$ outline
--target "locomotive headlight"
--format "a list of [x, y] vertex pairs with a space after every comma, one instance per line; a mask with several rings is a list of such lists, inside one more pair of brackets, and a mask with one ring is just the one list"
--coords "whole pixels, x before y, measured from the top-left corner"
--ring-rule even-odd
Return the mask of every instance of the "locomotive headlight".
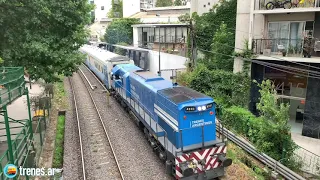
[[202, 106], [202, 109], [203, 111], [207, 109], [206, 108], [205, 106]]
[[199, 111], [201, 111], [201, 107], [199, 105], [198, 110]]

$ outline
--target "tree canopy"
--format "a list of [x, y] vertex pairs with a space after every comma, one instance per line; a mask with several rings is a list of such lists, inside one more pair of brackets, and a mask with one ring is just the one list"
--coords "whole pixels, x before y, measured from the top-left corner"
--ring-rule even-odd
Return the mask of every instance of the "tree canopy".
[[106, 30], [105, 36], [105, 41], [111, 44], [116, 44], [121, 43], [132, 44], [133, 42], [133, 28], [131, 27], [133, 24], [137, 24], [141, 21], [139, 19], [131, 18], [122, 18], [120, 19], [114, 19], [111, 24], [110, 24]]
[[70, 75], [82, 61], [83, 57], [78, 50], [81, 45], [85, 43], [88, 33], [85, 29], [85, 25], [90, 24], [90, 12], [92, 9], [87, 0], [80, 0], [76, 1], [70, 0], [11, 0], [9, 1], [0, 1], [0, 32], [0, 57], [3, 58], [5, 66], [25, 66], [29, 73], [32, 79], [37, 79], [41, 78], [48, 82], [52, 82], [58, 80], [58, 75]]
[[[207, 13], [205, 13], [201, 16], [199, 16], [195, 14], [193, 14], [193, 18], [195, 22], [195, 29], [196, 43], [198, 47], [198, 48], [203, 49], [207, 51], [210, 51], [212, 46], [213, 40], [215, 33], [219, 30], [220, 26], [222, 23], [226, 24], [227, 29], [230, 33], [234, 34], [228, 38], [230, 38], [230, 40], [227, 45], [233, 47], [234, 47], [235, 37], [234, 38], [236, 25], [237, 2], [237, 0], [233, 0], [225, 1], [227, 0], [222, 0], [219, 5], [214, 5], [212, 9]], [[202, 52], [207, 55], [208, 55], [208, 53], [204, 51]]]
[[173, 5], [172, 0], [157, 0], [156, 3], [156, 5], [154, 6], [159, 7], [163, 7], [172, 6]]

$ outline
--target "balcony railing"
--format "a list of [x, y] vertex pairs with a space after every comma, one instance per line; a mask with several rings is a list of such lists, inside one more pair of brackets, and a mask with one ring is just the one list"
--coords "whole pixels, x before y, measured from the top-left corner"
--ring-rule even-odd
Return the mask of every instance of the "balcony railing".
[[[319, 8], [320, 6], [320, 0], [291, 0], [292, 5], [291, 9], [294, 8]], [[256, 0], [255, 3], [255, 10], [266, 10], [266, 4], [269, 2], [276, 2], [278, 1], [283, 2], [286, 0]]]
[[304, 40], [302, 39], [254, 39], [253, 44], [253, 49], [254, 53], [263, 55], [267, 55], [276, 54], [283, 55], [282, 51], [283, 53], [284, 51], [286, 56], [297, 57], [301, 57], [303, 52], [303, 46]]

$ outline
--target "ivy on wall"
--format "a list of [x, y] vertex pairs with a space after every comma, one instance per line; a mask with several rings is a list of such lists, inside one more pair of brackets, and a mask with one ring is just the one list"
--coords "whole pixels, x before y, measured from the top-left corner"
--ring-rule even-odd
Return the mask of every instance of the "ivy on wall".
[[141, 21], [139, 19], [131, 18], [122, 18], [120, 19], [114, 19], [108, 27], [104, 36], [104, 38], [107, 43], [114, 44], [122, 43], [131, 44], [133, 43], [133, 28], [131, 27], [133, 24], [137, 24]]
[[[234, 47], [235, 37], [234, 39], [236, 24], [237, 2], [237, 0], [221, 0], [219, 5], [214, 5], [212, 9], [207, 13], [204, 13], [202, 16], [194, 15], [195, 25], [196, 43], [199, 49], [203, 49], [209, 51], [211, 50], [211, 46], [213, 42], [213, 39], [220, 26], [223, 22], [226, 26], [229, 32], [233, 35], [229, 37], [231, 41], [227, 44]], [[211, 55], [207, 52], [203, 51], [204, 54], [209, 56]]]

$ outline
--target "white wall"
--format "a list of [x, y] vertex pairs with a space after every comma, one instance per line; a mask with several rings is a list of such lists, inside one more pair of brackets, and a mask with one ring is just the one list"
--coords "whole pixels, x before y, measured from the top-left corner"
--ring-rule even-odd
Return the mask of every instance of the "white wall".
[[139, 43], [139, 39], [138, 36], [139, 38], [138, 28], [137, 27], [133, 27], [133, 45], [134, 47], [138, 47]]
[[[111, 5], [112, 1], [110, 0], [94, 0], [94, 3], [96, 7], [95, 10], [95, 17], [97, 21], [100, 21], [101, 18], [105, 18], [107, 17], [107, 13], [108, 13], [112, 6]], [[101, 10], [101, 7], [104, 6], [104, 10]]]
[[140, 12], [140, 0], [123, 0], [123, 17], [128, 17], [138, 12]]
[[[160, 66], [162, 70], [165, 69], [177, 69], [186, 68], [185, 64], [188, 58], [180, 56], [171, 54], [165, 53], [160, 52]], [[149, 50], [149, 60], [150, 68], [149, 70], [156, 75], [159, 69], [159, 52], [155, 51]], [[165, 79], [169, 81], [171, 81], [170, 77], [172, 74], [172, 72], [170, 71], [162, 71], [161, 74], [161, 76]]]
[[[236, 27], [235, 42], [235, 51], [240, 51], [241, 47], [242, 49], [244, 45], [244, 41], [249, 39], [250, 18], [250, 12], [251, 4], [251, 0], [238, 0], [237, 7]], [[243, 60], [236, 58], [234, 61], [234, 72], [240, 72], [242, 69], [243, 64]]]
[[213, 5], [219, 2], [219, 0], [191, 0], [191, 12], [190, 14], [194, 13], [192, 12], [197, 12], [198, 15], [203, 15], [201, 14], [205, 13], [209, 12], [210, 9], [212, 9]]
[[179, 22], [179, 21], [178, 17], [174, 16], [175, 17], [162, 17], [146, 18], [140, 18], [141, 23], [172, 23]]

